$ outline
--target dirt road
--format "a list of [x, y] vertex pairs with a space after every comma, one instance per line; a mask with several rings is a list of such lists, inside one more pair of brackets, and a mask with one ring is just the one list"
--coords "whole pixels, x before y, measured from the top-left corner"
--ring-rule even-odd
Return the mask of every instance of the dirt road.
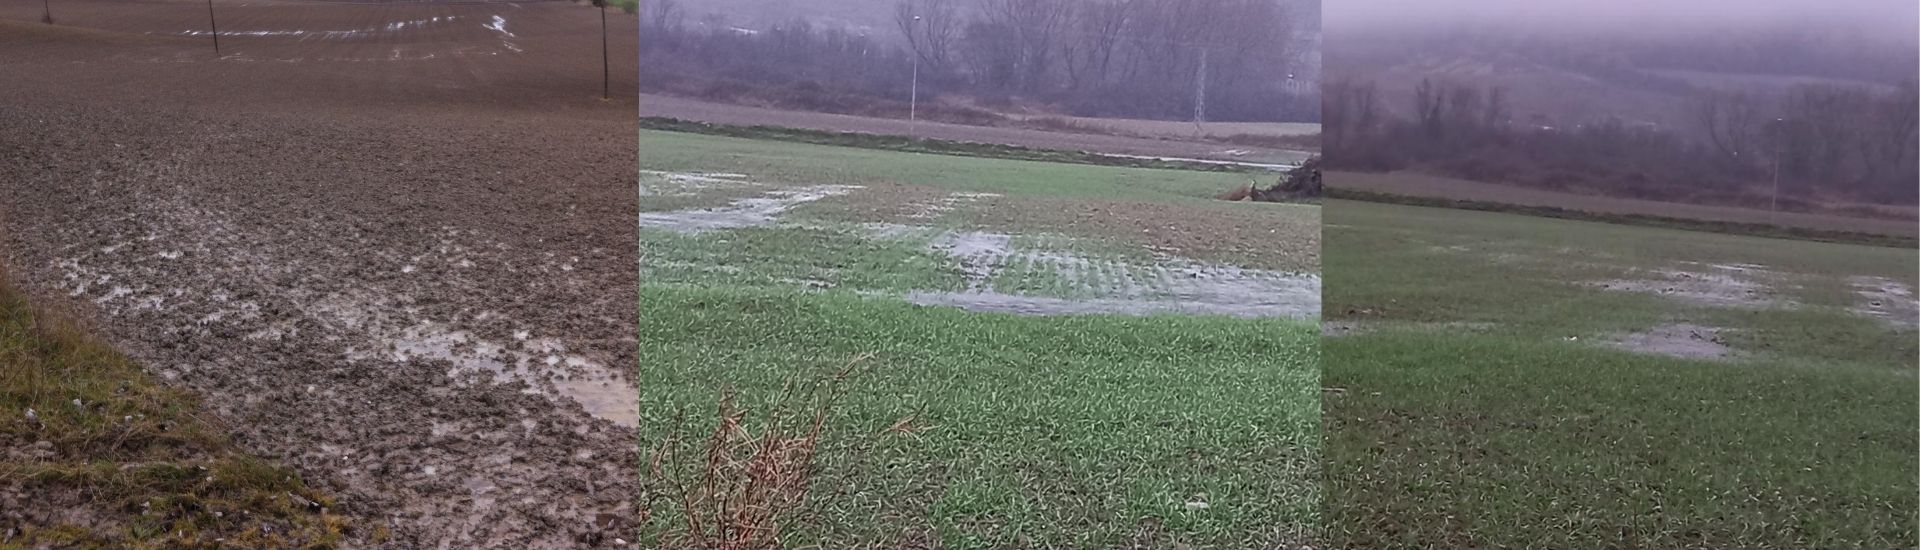
[[[205, 16], [204, 3], [60, 2], [55, 20], [91, 28], [51, 28], [21, 21], [19, 2], [0, 10], [0, 129], [0, 242], [14, 275], [36, 292], [74, 304], [120, 346], [168, 381], [196, 390], [245, 447], [284, 462], [339, 497], [340, 511], [385, 529], [354, 532], [358, 547], [616, 547], [634, 532], [637, 450], [633, 444], [635, 339], [634, 106], [631, 99], [601, 102], [598, 14], [567, 3], [365, 6], [256, 1], [224, 5], [222, 60], [183, 22]], [[615, 19], [613, 52], [632, 51], [632, 21]], [[365, 31], [324, 38], [297, 31]], [[629, 69], [614, 94], [635, 89]]]

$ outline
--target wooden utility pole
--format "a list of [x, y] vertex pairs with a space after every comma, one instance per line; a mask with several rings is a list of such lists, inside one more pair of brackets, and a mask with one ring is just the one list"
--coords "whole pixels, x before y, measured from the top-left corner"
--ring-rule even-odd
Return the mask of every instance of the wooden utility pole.
[[603, 34], [603, 99], [610, 99], [610, 67], [606, 8], [607, 0], [601, 0], [599, 3]]
[[1770, 208], [1769, 223], [1774, 222], [1778, 212], [1778, 202], [1780, 186], [1780, 178], [1782, 147], [1785, 137], [1784, 119], [1776, 119], [1774, 137], [1775, 143], [1772, 190], [1770, 202]]
[[218, 38], [217, 21], [215, 20], [212, 0], [207, 0], [207, 4], [209, 15], [211, 34], [213, 38], [213, 45], [216, 52], [216, 58], [220, 57], [220, 51], [218, 43]]

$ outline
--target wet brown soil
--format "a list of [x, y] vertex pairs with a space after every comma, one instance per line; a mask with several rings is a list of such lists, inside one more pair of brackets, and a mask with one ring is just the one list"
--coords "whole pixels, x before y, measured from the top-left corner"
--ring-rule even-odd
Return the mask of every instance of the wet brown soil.
[[[389, 533], [355, 532], [357, 547], [540, 548], [613, 547], [632, 540], [638, 451], [632, 443], [636, 239], [632, 102], [599, 101], [597, 16], [589, 9], [558, 3], [301, 8], [281, 14], [273, 1], [235, 5], [234, 30], [364, 29], [427, 17], [460, 16], [461, 26], [406, 27], [436, 34], [329, 40], [263, 36], [222, 38], [230, 54], [302, 61], [211, 61], [195, 38], [172, 36], [174, 2], [142, 2], [117, 15], [109, 3], [72, 3], [62, 21], [96, 23], [92, 30], [26, 28], [0, 19], [0, 92], [10, 99], [0, 107], [0, 251], [24, 287], [79, 303], [113, 342], [169, 382], [195, 390], [244, 448], [287, 464], [338, 499], [339, 510]], [[503, 13], [519, 54], [484, 24]], [[574, 49], [594, 52], [590, 63], [568, 62]], [[400, 60], [347, 61], [395, 51]], [[542, 78], [588, 67], [579, 77]], [[151, 24], [151, 36], [124, 27]]]

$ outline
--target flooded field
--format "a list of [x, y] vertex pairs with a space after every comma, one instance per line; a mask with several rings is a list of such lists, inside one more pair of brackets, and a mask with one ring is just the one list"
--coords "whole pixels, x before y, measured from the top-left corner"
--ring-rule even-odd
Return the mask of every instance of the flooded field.
[[[916, 304], [958, 307], [966, 310], [1034, 315], [1176, 313], [1249, 317], [1273, 316], [1307, 318], [1318, 315], [1319, 277], [1310, 273], [1288, 273], [1203, 262], [1161, 253], [1135, 260], [1085, 255], [1066, 248], [1048, 248], [1046, 244], [1072, 242], [1069, 237], [945, 229], [936, 226], [878, 222], [833, 225], [801, 220], [782, 220], [782, 215], [798, 206], [832, 196], [859, 193], [861, 186], [823, 185], [766, 188], [738, 178], [718, 178], [701, 173], [661, 173], [659, 183], [648, 194], [673, 195], [701, 189], [717, 181], [757, 195], [734, 199], [723, 206], [642, 213], [640, 228], [688, 234], [739, 228], [788, 225], [822, 227], [861, 234], [866, 239], [896, 243], [945, 256], [964, 281], [958, 291], [912, 288], [899, 295]], [[932, 221], [957, 209], [977, 205], [976, 199], [997, 194], [952, 193], [916, 208], [909, 218]], [[871, 294], [885, 294], [876, 289], [862, 289]]]
[[[790, 531], [796, 545], [899, 547], [1106, 547], [1132, 544], [1291, 548], [1310, 540], [1317, 456], [1313, 354], [1319, 305], [1317, 206], [1214, 201], [1219, 190], [1245, 184], [1245, 174], [1127, 168], [914, 154], [645, 131], [639, 230], [642, 247], [642, 357], [659, 383], [642, 386], [642, 428], [643, 446], [672, 445], [671, 433], [679, 409], [700, 410], [727, 389], [742, 403], [776, 404], [788, 388], [859, 357], [866, 361], [822, 439], [820, 477], [834, 481]], [[645, 526], [647, 534], [674, 530], [674, 515]], [[950, 505], [968, 499], [1002, 503], [971, 511]], [[1168, 462], [1193, 463], [1196, 468], [1161, 469]], [[1181, 436], [1165, 437], [1167, 425], [1182, 425]], [[1151, 518], [1113, 522], [1116, 513]]]
[[[1426, 539], [1439, 546], [1592, 546], [1526, 527], [1490, 536], [1506, 526], [1574, 526], [1569, 533], [1609, 533], [1606, 543], [1649, 547], [1900, 546], [1910, 545], [1913, 463], [1877, 457], [1909, 456], [1917, 449], [1914, 382], [1920, 374], [1913, 249], [1777, 239], [1446, 209], [1333, 200], [1328, 206], [1327, 319], [1323, 346], [1328, 444], [1328, 528], [1355, 547], [1386, 543], [1374, 525], [1458, 525]], [[1611, 535], [1655, 501], [1666, 503], [1662, 530]], [[1456, 502], [1509, 503], [1460, 522]], [[1823, 525], [1819, 544], [1785, 524], [1807, 521]], [[1586, 521], [1569, 524], [1564, 510], [1582, 510]]]

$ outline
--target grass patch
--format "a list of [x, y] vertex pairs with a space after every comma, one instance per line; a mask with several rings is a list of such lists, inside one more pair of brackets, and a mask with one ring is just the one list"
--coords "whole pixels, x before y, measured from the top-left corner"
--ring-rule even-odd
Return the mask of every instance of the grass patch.
[[753, 182], [792, 185], [883, 185], [904, 183], [957, 191], [985, 192], [1032, 197], [1066, 197], [1221, 203], [1212, 196], [1247, 183], [1246, 175], [1194, 171], [922, 154], [864, 148], [650, 130], [641, 130], [639, 146], [644, 152], [641, 169], [671, 172], [730, 172], [744, 174]]
[[331, 498], [306, 486], [294, 471], [247, 454], [236, 447], [213, 420], [200, 415], [198, 399], [189, 392], [157, 384], [134, 363], [69, 319], [32, 306], [23, 294], [7, 284], [0, 271], [0, 446], [8, 450], [0, 459], [0, 508], [9, 511], [0, 521], [7, 538], [0, 548], [78, 547], [85, 548], [189, 548], [212, 547], [277, 548], [332, 547], [354, 528], [346, 518], [329, 512]]
[[695, 284], [703, 286], [758, 287], [807, 287], [873, 291], [956, 290], [962, 286], [962, 273], [949, 257], [926, 250], [924, 241], [872, 239], [853, 228], [781, 227], [746, 228], [695, 234], [648, 230], [641, 233], [643, 251], [642, 280], [653, 284]]
[[[1915, 333], [1844, 312], [1855, 295], [1830, 290], [1855, 274], [1887, 277], [1913, 285], [1915, 250], [1766, 238], [1473, 211], [1336, 201], [1328, 204], [1326, 310], [1328, 320], [1364, 322], [1376, 329], [1324, 340], [1326, 400], [1326, 517], [1330, 547], [1382, 548], [1465, 547], [1584, 548], [1898, 548], [1915, 546], [1914, 456], [1920, 449]], [[1695, 264], [1761, 263], [1799, 304], [1789, 309], [1694, 306], [1656, 295], [1605, 291], [1581, 283], [1643, 270]], [[1593, 344], [1611, 334], [1680, 321], [1726, 328], [1740, 361], [1716, 362], [1633, 353]]]
[[1272, 174], [1268, 169], [1240, 165], [1132, 158], [1079, 151], [1071, 151], [998, 144], [942, 140], [855, 132], [842, 132], [763, 125], [741, 126], [695, 122], [663, 117], [641, 117], [641, 129], [836, 146], [901, 152], [1107, 166], [1217, 172], [1230, 172]]
[[[948, 548], [1173, 546], [1222, 548], [1273, 547], [1306, 541], [1318, 515], [1318, 396], [1316, 390], [1316, 326], [1310, 321], [1180, 317], [1027, 317], [970, 313], [836, 292], [804, 294], [748, 289], [704, 289], [642, 285], [640, 339], [649, 383], [642, 386], [642, 442], [669, 439], [676, 411], [708, 411], [730, 387], [740, 408], [759, 411], [773, 404], [788, 379], [836, 371], [852, 357], [867, 356], [864, 373], [850, 379], [818, 443], [814, 489], [796, 524], [785, 529], [791, 546], [888, 547], [918, 545]], [[647, 534], [655, 538], [677, 521], [670, 512], [654, 515]]]

